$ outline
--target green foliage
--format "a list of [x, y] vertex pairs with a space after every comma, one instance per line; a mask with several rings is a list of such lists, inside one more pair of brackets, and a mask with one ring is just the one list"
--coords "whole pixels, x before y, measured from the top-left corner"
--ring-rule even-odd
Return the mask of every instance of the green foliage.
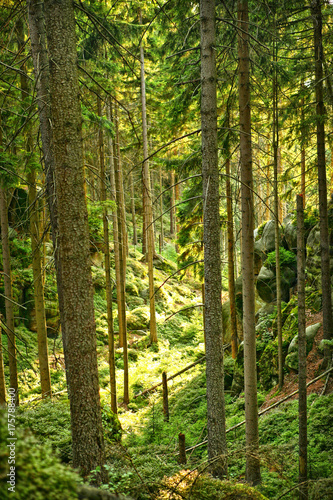
[[8, 435], [6, 412], [0, 411], [0, 487], [3, 500], [14, 498], [18, 500], [73, 500], [77, 498], [76, 490], [79, 477], [74, 471], [61, 464], [49, 443], [40, 444], [30, 433], [17, 426], [15, 432], [16, 441], [15, 442], [15, 493], [8, 491], [9, 484], [7, 483], [9, 470], [8, 458], [9, 460]]
[[[296, 263], [296, 257], [294, 253], [282, 247], [279, 247], [280, 262], [280, 266], [281, 268], [286, 267], [295, 267]], [[275, 251], [268, 253], [267, 258], [265, 262], [265, 266], [270, 269], [275, 269], [276, 265], [276, 260]]]

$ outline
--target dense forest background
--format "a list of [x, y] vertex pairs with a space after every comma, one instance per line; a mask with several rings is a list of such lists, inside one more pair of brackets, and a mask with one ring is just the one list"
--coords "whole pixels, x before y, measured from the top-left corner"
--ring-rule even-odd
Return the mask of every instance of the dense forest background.
[[166, 499], [306, 498], [333, 499], [332, 334], [333, 177], [332, 134], [332, 4], [319, 0], [286, 2], [240, 0], [162, 1], [0, 0], [0, 216], [1, 220], [0, 329], [0, 489], [2, 498], [35, 499], [109, 498]]

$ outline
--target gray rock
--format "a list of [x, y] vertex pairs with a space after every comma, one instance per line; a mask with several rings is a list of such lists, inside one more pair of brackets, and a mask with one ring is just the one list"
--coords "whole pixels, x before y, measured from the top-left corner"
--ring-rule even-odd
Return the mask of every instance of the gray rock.
[[[288, 354], [286, 358], [285, 363], [286, 367], [294, 371], [298, 371], [298, 334], [292, 340], [289, 346], [288, 350]], [[321, 323], [318, 323], [311, 325], [306, 328], [306, 341], [307, 347], [306, 346], [307, 355], [311, 351], [315, 337], [316, 336], [321, 325]]]
[[274, 301], [276, 297], [276, 280], [275, 273], [271, 270], [264, 266], [263, 265], [258, 276], [256, 285], [258, 293], [261, 299], [267, 303], [270, 303]]
[[285, 218], [283, 222], [284, 230], [284, 237], [288, 246], [289, 250], [294, 252], [295, 254], [297, 251], [297, 228], [295, 218], [293, 214], [288, 214]]

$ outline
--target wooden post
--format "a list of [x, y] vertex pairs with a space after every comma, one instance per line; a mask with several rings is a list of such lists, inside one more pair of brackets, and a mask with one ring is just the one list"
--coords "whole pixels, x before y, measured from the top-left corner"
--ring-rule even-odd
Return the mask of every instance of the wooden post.
[[186, 464], [187, 460], [186, 457], [185, 440], [185, 436], [183, 433], [179, 433], [179, 456], [178, 460], [179, 464]]
[[163, 406], [164, 420], [167, 422], [169, 422], [169, 416], [168, 397], [167, 377], [167, 373], [164, 371], [162, 374], [163, 395]]

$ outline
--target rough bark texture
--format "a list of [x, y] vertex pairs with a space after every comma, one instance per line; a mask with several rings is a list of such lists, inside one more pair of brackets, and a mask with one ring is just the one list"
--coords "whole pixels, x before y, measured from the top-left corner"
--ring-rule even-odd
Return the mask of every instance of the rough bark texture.
[[[145, 75], [144, 62], [144, 53], [142, 43], [140, 49], [141, 75], [141, 82], [142, 126], [143, 148], [143, 155], [144, 159], [143, 164], [143, 185], [145, 204], [146, 239], [147, 245], [147, 255], [148, 269], [149, 285], [150, 307], [150, 342], [155, 343], [158, 341], [157, 336], [156, 313], [155, 308], [154, 281], [153, 260], [155, 251], [154, 244], [153, 216], [152, 207], [152, 198], [150, 181], [148, 155], [148, 142], [147, 127], [146, 104]], [[140, 21], [142, 22], [140, 14]]]
[[[112, 285], [110, 269], [109, 227], [108, 222], [108, 210], [106, 206], [103, 206], [103, 214], [104, 256], [106, 287], [107, 313], [108, 336], [109, 356], [110, 383], [111, 397], [111, 410], [117, 414], [116, 374], [115, 369], [115, 355], [114, 336], [113, 321], [112, 298]], [[104, 136], [102, 128], [100, 126], [98, 133], [99, 145], [100, 175], [101, 187], [101, 201], [106, 203], [107, 197], [106, 183], [105, 176], [105, 166], [104, 143]], [[98, 115], [102, 118], [102, 109], [100, 96], [97, 101], [98, 111]]]
[[[34, 291], [35, 313], [37, 330], [39, 366], [42, 396], [43, 398], [52, 396], [51, 385], [50, 372], [48, 360], [48, 352], [47, 333], [45, 309], [43, 275], [41, 249], [40, 226], [37, 193], [36, 172], [28, 167], [27, 179], [28, 183], [29, 219], [30, 235], [31, 239], [32, 263], [34, 286]], [[26, 96], [29, 92], [29, 86], [24, 63], [21, 67], [20, 79], [21, 87], [21, 95], [23, 103]], [[25, 40], [24, 39], [24, 28], [22, 18], [16, 24], [18, 40], [18, 49], [24, 53]], [[31, 155], [33, 150], [33, 140], [30, 126], [27, 131], [26, 145], [26, 151], [27, 155]]]
[[120, 160], [119, 125], [117, 111], [117, 106], [115, 106], [115, 127], [116, 135], [114, 143], [114, 161], [115, 183], [117, 210], [118, 234], [119, 260], [119, 276], [120, 282], [119, 287], [121, 306], [122, 322], [122, 331], [119, 332], [119, 338], [120, 344], [123, 348], [124, 374], [124, 396], [123, 400], [126, 405], [129, 401], [128, 374], [128, 363], [127, 340], [126, 306], [125, 301], [126, 273], [126, 227], [124, 223], [125, 219], [125, 207], [123, 201], [123, 187], [122, 172]]
[[104, 464], [104, 442], [100, 407], [93, 297], [93, 290], [90, 265], [88, 217], [85, 197], [82, 142], [82, 122], [79, 95], [74, 13], [72, 0], [45, 0], [45, 16], [50, 66], [50, 96], [55, 178], [55, 185], [58, 213], [58, 229], [57, 242], [61, 264], [61, 283], [63, 300], [62, 317], [62, 331], [65, 360], [70, 401], [72, 436], [73, 466], [79, 468], [85, 477], [94, 469]]
[[163, 194], [162, 196], [163, 188], [163, 184], [162, 167], [160, 167], [159, 172], [160, 193], [160, 225], [161, 223], [160, 230], [161, 228], [160, 235], [160, 254], [162, 250], [164, 245], [164, 235], [163, 216]]
[[299, 383], [299, 485], [299, 499], [308, 499], [307, 474], [307, 388], [306, 384], [307, 372], [306, 335], [305, 294], [305, 251], [304, 228], [304, 218], [303, 201], [302, 196], [297, 196], [297, 280], [298, 302], [298, 341]]
[[131, 194], [131, 213], [132, 217], [133, 233], [133, 239], [132, 241], [134, 246], [136, 246], [138, 242], [137, 237], [136, 212], [135, 214], [135, 202], [134, 187], [134, 183], [133, 174], [131, 171], [129, 178]]
[[[318, 178], [319, 202], [320, 228], [321, 260], [322, 295], [323, 307], [323, 338], [329, 341], [333, 336], [332, 301], [331, 294], [330, 259], [327, 205], [327, 190], [326, 173], [325, 150], [325, 111], [323, 97], [323, 57], [322, 34], [322, 25], [321, 0], [311, 0], [311, 13], [313, 22], [314, 36], [315, 71], [316, 107], [317, 137], [317, 156]], [[329, 362], [330, 349], [326, 348], [324, 352], [326, 362]]]
[[207, 402], [208, 457], [211, 462], [211, 471], [214, 476], [221, 478], [227, 474], [227, 463], [226, 458], [227, 450], [225, 430], [223, 351], [221, 291], [220, 225], [219, 206], [219, 180], [217, 138], [216, 68], [215, 43], [215, 0], [200, 0], [201, 49], [201, 118], [202, 140], [202, 159], [204, 222], [204, 259], [205, 281], [205, 317], [206, 357]]
[[39, 368], [40, 374], [42, 397], [52, 397], [50, 373], [48, 358], [48, 350], [47, 333], [45, 309], [43, 276], [42, 267], [42, 261], [40, 249], [41, 242], [39, 228], [38, 205], [35, 172], [33, 171], [28, 173], [27, 179], [29, 184], [28, 196], [30, 213], [30, 230], [32, 257], [32, 262], [34, 285], [34, 290], [35, 312], [37, 329]]
[[8, 342], [8, 352], [10, 381], [10, 388], [15, 390], [16, 400], [17, 405], [19, 402], [17, 369], [16, 344], [14, 326], [14, 312], [12, 298], [11, 268], [10, 261], [10, 255], [8, 231], [8, 221], [7, 200], [6, 193], [3, 187], [0, 187], [0, 206], [1, 228], [1, 235], [3, 264], [4, 286], [5, 297], [6, 325], [6, 331]]
[[[0, 406], [6, 404], [6, 393], [5, 380], [4, 367], [3, 357], [2, 336], [2, 325], [0, 322]], [[3, 322], [3, 317], [4, 316], [0, 315], [0, 321]]]
[[[235, 260], [234, 253], [234, 229], [233, 220], [232, 195], [230, 177], [230, 158], [229, 135], [228, 136], [226, 147], [226, 154], [227, 156], [225, 165], [226, 175], [226, 185], [227, 207], [227, 214], [228, 224], [227, 228], [228, 268], [228, 286], [230, 306], [230, 319], [231, 341], [232, 355], [233, 359], [236, 359], [238, 348], [237, 325], [235, 294], [235, 284], [234, 261]], [[229, 115], [226, 126], [229, 128]]]
[[[282, 388], [284, 379], [283, 370], [282, 334], [282, 310], [281, 279], [280, 256], [280, 249], [279, 245], [280, 239], [280, 229], [279, 225], [281, 221], [280, 216], [280, 206], [278, 190], [278, 173], [279, 141], [278, 118], [277, 82], [277, 76], [276, 69], [274, 69], [273, 82], [273, 152], [274, 174], [274, 182], [273, 186], [274, 196], [274, 214], [275, 236], [276, 276], [276, 294], [277, 316], [277, 327], [278, 349], [278, 379], [279, 388]], [[273, 60], [277, 61], [276, 48], [273, 45]]]
[[250, 91], [249, 74], [248, 12], [248, 0], [238, 0], [238, 26], [243, 31], [238, 32], [239, 79], [239, 101], [240, 135], [241, 180], [242, 216], [242, 265], [243, 287], [243, 321], [244, 343], [244, 370], [245, 392], [246, 440], [246, 480], [251, 484], [257, 484], [261, 481], [260, 472], [258, 428], [257, 385], [256, 360], [255, 309], [254, 264], [254, 239], [253, 232], [254, 228], [253, 193], [251, 129]]

